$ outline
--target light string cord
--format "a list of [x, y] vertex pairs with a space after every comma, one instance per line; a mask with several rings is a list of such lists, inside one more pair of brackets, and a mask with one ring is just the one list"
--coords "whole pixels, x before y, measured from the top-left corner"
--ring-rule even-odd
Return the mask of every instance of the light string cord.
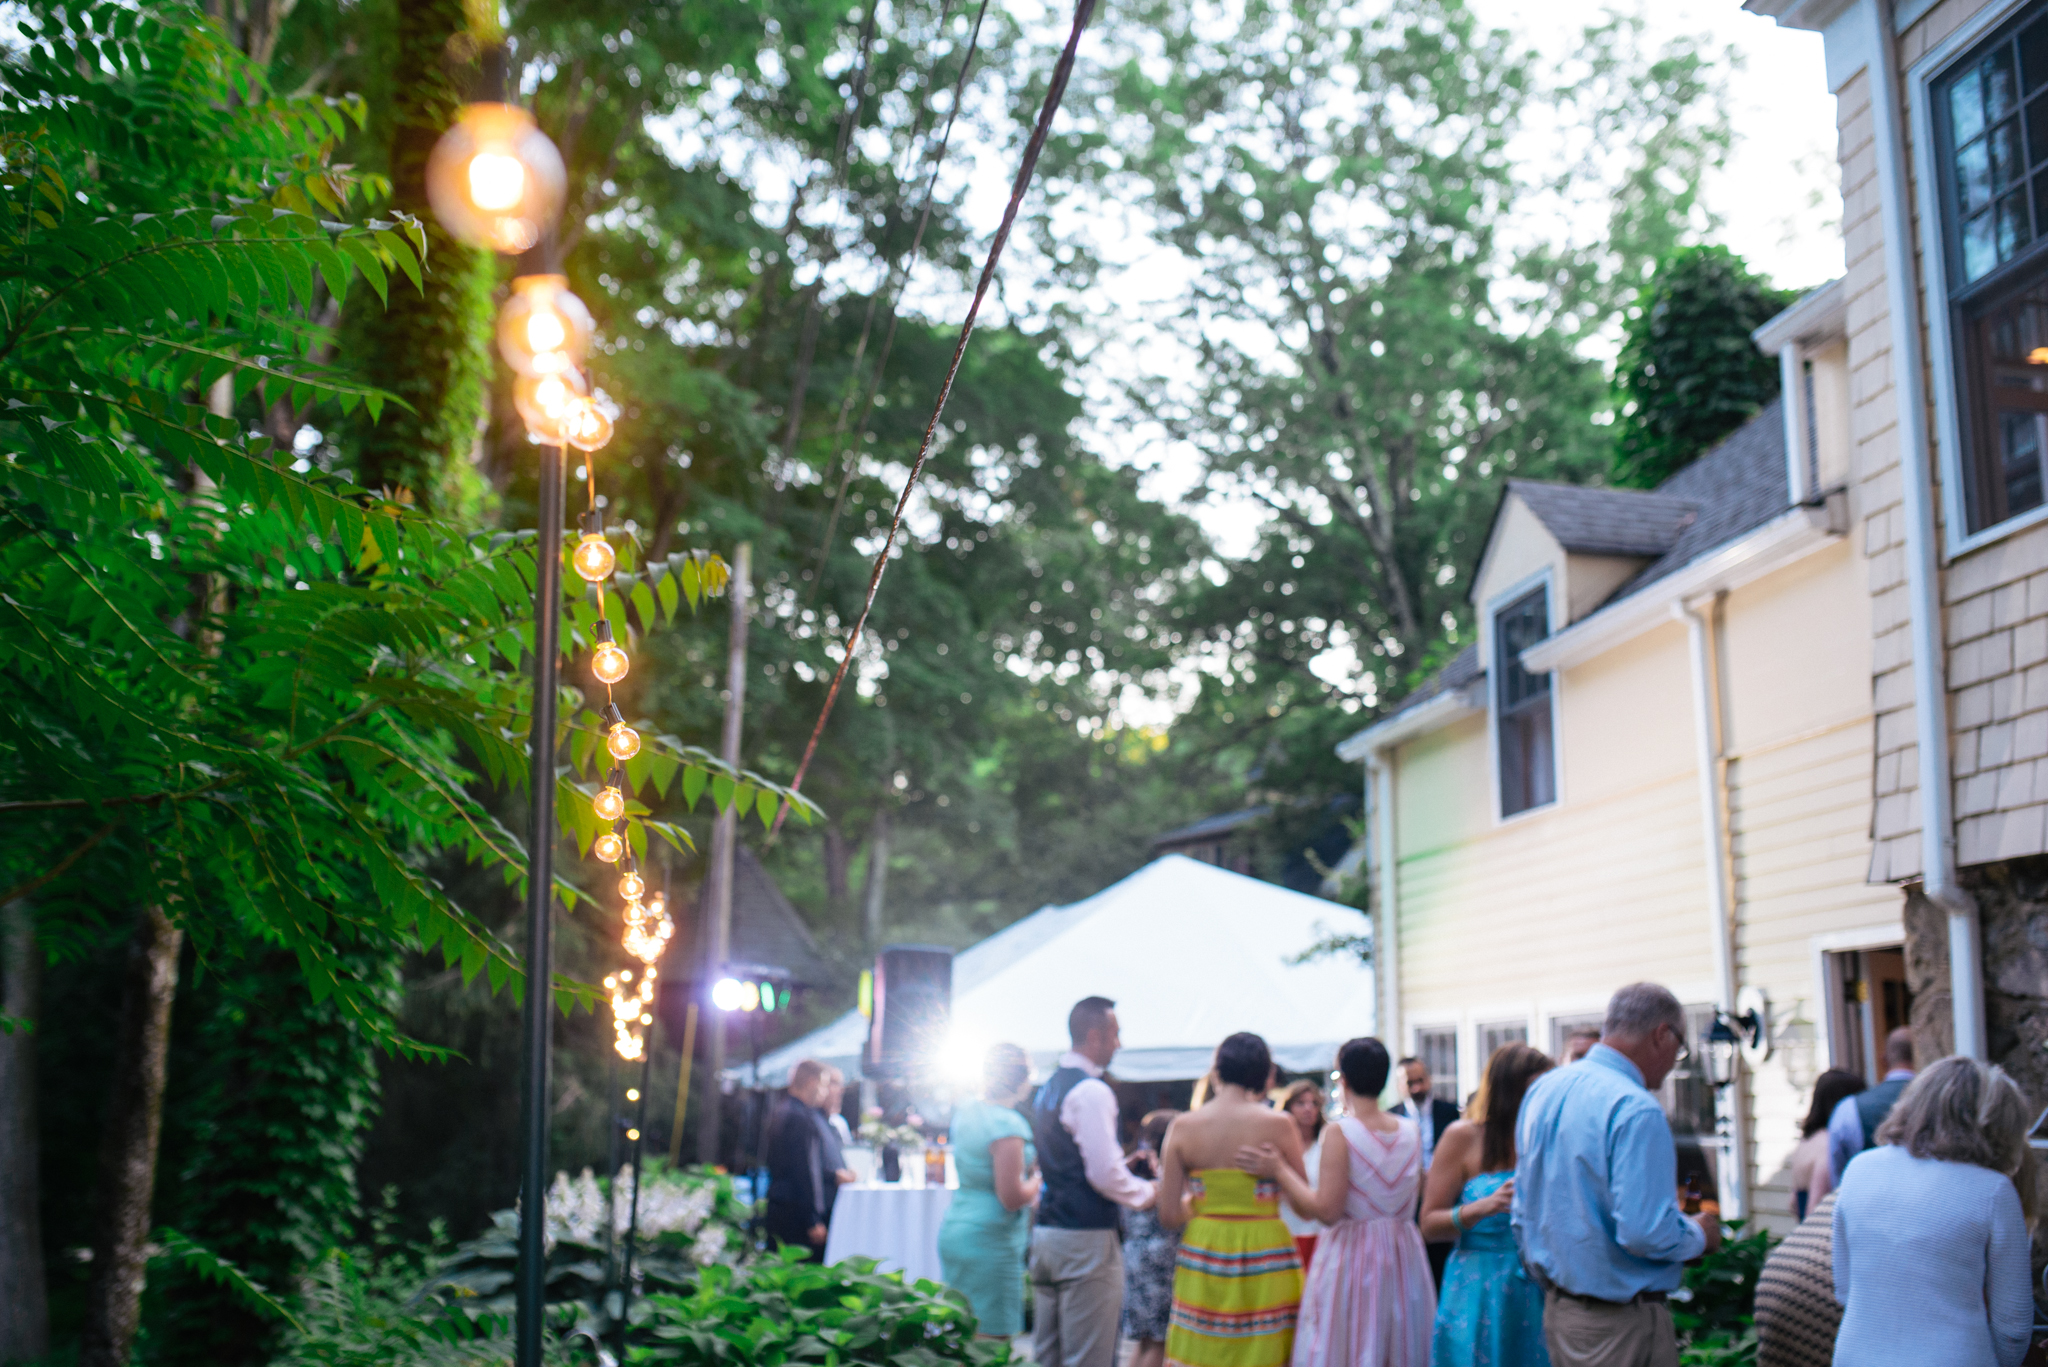
[[[950, 140], [977, 51], [989, 0], [981, 0], [942, 134], [931, 157], [931, 168], [917, 226], [910, 246], [900, 262], [893, 262], [883, 289], [870, 299], [864, 328], [854, 354], [848, 389], [834, 430], [833, 444], [841, 447], [842, 473], [818, 552], [816, 576], [809, 597], [813, 597], [822, 586], [839, 519], [864, 446], [876, 400], [901, 319], [897, 309], [921, 250], [921, 245], [934, 210], [938, 178], [950, 145]], [[858, 374], [876, 312], [876, 301], [884, 295], [889, 295], [889, 321], [866, 388], [852, 444], [841, 446], [854, 394], [853, 381]]]
[[[921, 476], [983, 302], [991, 284], [1069, 80], [1080, 41], [1097, 0], [1077, 0], [1071, 32], [1056, 67], [968, 311], [962, 323], [953, 356], [918, 451], [895, 506], [889, 533], [876, 557], [863, 604], [788, 791], [791, 797], [798, 793], [855, 654], [895, 544], [908, 503]], [[790, 797], [783, 798], [769, 835], [775, 838], [790, 811]]]

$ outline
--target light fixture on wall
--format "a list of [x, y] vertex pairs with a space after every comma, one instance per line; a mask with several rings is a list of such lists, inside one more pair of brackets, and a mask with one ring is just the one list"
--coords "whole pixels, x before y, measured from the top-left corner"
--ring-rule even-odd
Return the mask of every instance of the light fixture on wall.
[[1753, 1069], [1770, 1057], [1772, 1050], [1769, 1028], [1769, 1002], [1762, 990], [1751, 986], [1738, 993], [1735, 1012], [1718, 1011], [1704, 1043], [1705, 1065], [1708, 1079], [1715, 1088], [1724, 1088], [1735, 1080], [1740, 1062], [1746, 1059]]

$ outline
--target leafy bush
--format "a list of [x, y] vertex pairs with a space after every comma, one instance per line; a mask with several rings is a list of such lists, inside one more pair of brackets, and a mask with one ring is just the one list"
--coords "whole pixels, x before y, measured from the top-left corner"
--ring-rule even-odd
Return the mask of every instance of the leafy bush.
[[926, 1281], [907, 1286], [900, 1275], [875, 1273], [873, 1260], [855, 1259], [828, 1267], [806, 1262], [798, 1250], [783, 1250], [775, 1260], [763, 1260], [743, 1269], [707, 1267], [693, 1295], [651, 1295], [644, 1318], [637, 1312], [627, 1362], [695, 1367], [779, 1367], [793, 1363], [830, 1363], [842, 1367], [942, 1367], [946, 1364], [997, 1367], [1011, 1360], [1007, 1343], [976, 1339], [977, 1322], [960, 1294]]
[[1756, 1361], [1756, 1337], [1753, 1325], [1755, 1294], [1762, 1267], [1776, 1241], [1766, 1229], [1744, 1234], [1747, 1222], [1733, 1219], [1726, 1224], [1723, 1246], [1684, 1271], [1684, 1299], [1675, 1297], [1671, 1307], [1684, 1367], [1746, 1367]]

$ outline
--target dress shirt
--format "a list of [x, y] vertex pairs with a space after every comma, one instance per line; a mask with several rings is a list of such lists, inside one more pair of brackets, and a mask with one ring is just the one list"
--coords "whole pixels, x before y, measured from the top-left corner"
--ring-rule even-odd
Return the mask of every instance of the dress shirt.
[[1398, 1109], [1414, 1121], [1418, 1129], [1421, 1145], [1421, 1166], [1425, 1174], [1429, 1169], [1437, 1136], [1434, 1123], [1434, 1096], [1419, 1102], [1411, 1097]]
[[1060, 1057], [1058, 1067], [1079, 1069], [1088, 1077], [1071, 1088], [1062, 1102], [1058, 1118], [1079, 1149], [1088, 1183], [1102, 1196], [1122, 1206], [1139, 1210], [1151, 1208], [1156, 1198], [1155, 1184], [1130, 1173], [1117, 1137], [1118, 1107], [1114, 1091], [1102, 1080], [1104, 1069], [1078, 1053], [1068, 1052]]
[[1701, 1224], [1681, 1213], [1676, 1200], [1676, 1153], [1668, 1122], [1633, 1061], [1611, 1047], [1600, 1043], [1582, 1061], [1589, 1066], [1555, 1069], [1535, 1080], [1524, 1099], [1517, 1125], [1517, 1162], [1511, 1222], [1526, 1262], [1562, 1290], [1607, 1301], [1627, 1302], [1643, 1291], [1673, 1291], [1681, 1285], [1684, 1262], [1703, 1254], [1707, 1238]]
[[[1860, 1111], [1856, 1104], [1856, 1095], [1842, 1099], [1831, 1113], [1827, 1128], [1829, 1161], [1834, 1185], [1839, 1187], [1849, 1161], [1868, 1146], [1868, 1138], [1864, 1133]], [[1882, 1081], [1909, 1080], [1916, 1076], [1913, 1069], [1899, 1068], [1888, 1072]]]

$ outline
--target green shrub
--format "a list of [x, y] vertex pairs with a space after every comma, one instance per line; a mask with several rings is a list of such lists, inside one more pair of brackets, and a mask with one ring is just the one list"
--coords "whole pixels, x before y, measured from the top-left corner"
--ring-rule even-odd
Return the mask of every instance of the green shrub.
[[1673, 1298], [1671, 1308], [1684, 1367], [1748, 1367], [1756, 1361], [1756, 1339], [1753, 1323], [1755, 1293], [1762, 1267], [1776, 1241], [1766, 1229], [1745, 1233], [1746, 1221], [1732, 1220], [1726, 1223], [1722, 1247], [1685, 1269], [1683, 1291]]

